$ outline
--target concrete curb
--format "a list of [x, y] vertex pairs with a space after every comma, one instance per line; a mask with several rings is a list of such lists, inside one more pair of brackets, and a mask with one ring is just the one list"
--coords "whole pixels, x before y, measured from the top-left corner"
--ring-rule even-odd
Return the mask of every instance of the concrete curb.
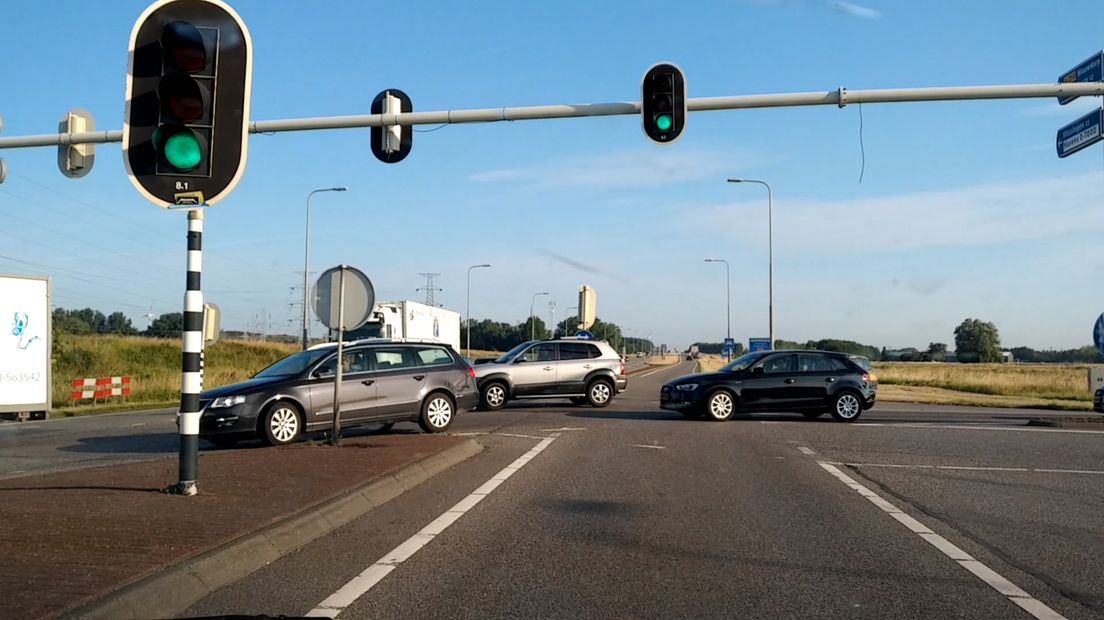
[[472, 440], [467, 440], [374, 480], [341, 496], [286, 518], [259, 531], [254, 531], [217, 548], [164, 568], [101, 599], [65, 613], [62, 618], [97, 620], [102, 619], [137, 619], [176, 616], [210, 593], [235, 581], [361, 516], [443, 471], [481, 452], [484, 447]]

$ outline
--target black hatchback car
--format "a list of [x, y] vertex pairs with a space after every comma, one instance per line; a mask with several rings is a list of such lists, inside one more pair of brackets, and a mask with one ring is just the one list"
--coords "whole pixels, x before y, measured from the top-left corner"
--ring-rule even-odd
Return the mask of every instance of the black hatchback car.
[[[381, 424], [386, 428], [399, 421], [416, 421], [426, 433], [443, 432], [450, 426], [459, 411], [474, 409], [479, 399], [474, 369], [447, 344], [428, 342], [375, 340], [346, 343], [343, 356], [340, 418], [342, 426]], [[332, 428], [337, 349], [335, 343], [317, 346], [291, 355], [262, 370], [249, 380], [204, 391], [200, 396], [200, 437], [218, 445], [229, 445], [241, 440], [257, 437], [274, 446], [293, 443], [305, 432]]]
[[839, 421], [852, 422], [858, 419], [862, 411], [874, 406], [877, 389], [877, 378], [847, 354], [821, 351], [776, 351], [749, 353], [738, 358], [716, 372], [691, 375], [673, 381], [661, 387], [660, 400], [661, 408], [678, 411], [688, 418], [705, 418], [720, 421], [727, 420], [739, 413], [758, 411], [800, 412], [808, 418], [815, 418], [827, 412]]

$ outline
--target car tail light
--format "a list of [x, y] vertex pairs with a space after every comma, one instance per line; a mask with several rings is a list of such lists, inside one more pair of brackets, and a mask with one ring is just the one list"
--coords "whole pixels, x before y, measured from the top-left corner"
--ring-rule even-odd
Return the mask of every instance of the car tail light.
[[624, 376], [625, 372], [625, 365], [624, 360], [620, 360], [620, 369], [619, 374]]
[[864, 382], [876, 382], [877, 378], [875, 374], [869, 373], [863, 373], [862, 378]]
[[469, 377], [473, 379], [477, 378], [476, 377], [476, 372], [473, 366], [469, 365], [467, 369]]

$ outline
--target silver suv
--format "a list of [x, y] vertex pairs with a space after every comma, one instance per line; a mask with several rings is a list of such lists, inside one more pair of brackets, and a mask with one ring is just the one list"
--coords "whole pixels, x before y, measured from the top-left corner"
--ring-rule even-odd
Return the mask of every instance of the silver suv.
[[606, 407], [616, 394], [628, 388], [623, 359], [606, 341], [566, 339], [525, 342], [491, 362], [475, 366], [481, 409], [492, 410], [502, 409], [509, 400], [528, 398], [568, 398], [576, 405], [590, 404], [595, 407]]

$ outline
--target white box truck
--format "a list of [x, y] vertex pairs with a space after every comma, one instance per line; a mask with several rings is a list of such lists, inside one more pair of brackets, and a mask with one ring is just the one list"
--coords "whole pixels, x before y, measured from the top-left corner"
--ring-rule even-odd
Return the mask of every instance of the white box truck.
[[51, 303], [52, 283], [50, 277], [0, 274], [0, 365], [0, 419], [45, 419], [52, 404], [52, 381], [51, 362], [52, 340], [52, 316]]
[[368, 322], [364, 326], [346, 333], [346, 341], [368, 338], [419, 339], [447, 343], [459, 352], [461, 337], [461, 315], [457, 312], [408, 300], [377, 303]]

